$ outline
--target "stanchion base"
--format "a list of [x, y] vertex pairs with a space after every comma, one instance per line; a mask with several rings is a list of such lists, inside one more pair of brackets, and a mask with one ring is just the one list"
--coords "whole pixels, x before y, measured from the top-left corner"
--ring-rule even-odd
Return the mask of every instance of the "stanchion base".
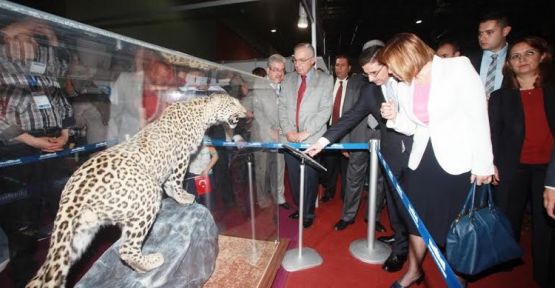
[[361, 261], [366, 263], [373, 264], [383, 264], [389, 256], [391, 252], [391, 248], [385, 244], [381, 242], [377, 241], [374, 242], [374, 249], [369, 249], [367, 239], [359, 239], [351, 242], [349, 249], [352, 256]]
[[282, 266], [286, 271], [291, 272], [312, 268], [321, 265], [323, 261], [322, 257], [315, 250], [311, 248], [304, 247], [301, 251], [301, 255], [299, 258], [299, 252], [298, 248], [286, 251], [284, 258], [282, 262]]

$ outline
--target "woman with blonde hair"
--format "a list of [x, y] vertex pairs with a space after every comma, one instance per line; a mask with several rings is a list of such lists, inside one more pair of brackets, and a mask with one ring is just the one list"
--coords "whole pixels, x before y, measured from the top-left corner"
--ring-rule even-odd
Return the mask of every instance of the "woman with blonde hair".
[[[408, 170], [402, 184], [416, 211], [439, 246], [444, 246], [449, 227], [461, 209], [472, 181], [479, 185], [491, 182], [494, 169], [486, 103], [486, 96], [482, 82], [468, 59], [464, 57], [442, 58], [434, 55], [434, 51], [417, 36], [410, 33], [402, 33], [394, 36], [385, 46], [379, 56], [380, 62], [385, 63], [392, 75], [400, 80], [398, 103], [383, 103], [381, 109], [382, 117], [388, 119], [387, 126], [405, 134], [414, 136], [413, 146], [409, 157]], [[414, 224], [406, 217], [408, 222], [410, 238], [408, 270], [392, 287], [408, 287], [423, 280], [424, 276], [421, 264], [426, 252], [426, 246]]]

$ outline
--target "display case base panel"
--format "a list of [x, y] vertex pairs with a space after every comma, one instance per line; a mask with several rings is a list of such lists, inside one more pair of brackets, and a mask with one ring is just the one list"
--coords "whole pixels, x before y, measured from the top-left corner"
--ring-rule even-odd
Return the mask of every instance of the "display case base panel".
[[273, 281], [281, 262], [289, 241], [285, 239], [278, 241], [268, 241], [256, 240], [220, 235], [219, 242], [220, 251], [216, 263], [216, 268], [212, 276], [204, 286], [204, 288], [218, 288], [222, 287], [231, 288], [235, 287], [239, 288], [250, 287], [271, 287]]

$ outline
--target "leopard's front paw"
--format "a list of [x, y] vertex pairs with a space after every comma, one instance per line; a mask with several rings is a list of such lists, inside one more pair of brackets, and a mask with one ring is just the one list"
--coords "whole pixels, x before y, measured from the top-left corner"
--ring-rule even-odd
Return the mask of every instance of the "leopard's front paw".
[[194, 195], [189, 193], [184, 190], [177, 192], [172, 196], [171, 197], [178, 203], [183, 205], [192, 203], [195, 199], [195, 197]]
[[137, 255], [133, 257], [129, 257], [124, 260], [130, 266], [136, 271], [140, 273], [144, 273], [159, 267], [164, 263], [164, 256], [160, 253], [154, 253], [147, 255]]

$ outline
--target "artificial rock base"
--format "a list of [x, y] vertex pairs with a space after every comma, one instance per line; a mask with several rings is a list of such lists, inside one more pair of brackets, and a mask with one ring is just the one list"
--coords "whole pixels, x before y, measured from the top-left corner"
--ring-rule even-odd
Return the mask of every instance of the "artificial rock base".
[[159, 252], [164, 255], [164, 265], [145, 273], [138, 273], [121, 261], [117, 252], [119, 248], [120, 240], [116, 242], [98, 259], [87, 273], [82, 278], [75, 287], [81, 288], [112, 287], [144, 288], [165, 287], [201, 287], [210, 277], [214, 270], [218, 249], [218, 232], [217, 227], [209, 211], [203, 205], [193, 204], [183, 206], [168, 198], [164, 200], [157, 218], [142, 248], [144, 254]]

